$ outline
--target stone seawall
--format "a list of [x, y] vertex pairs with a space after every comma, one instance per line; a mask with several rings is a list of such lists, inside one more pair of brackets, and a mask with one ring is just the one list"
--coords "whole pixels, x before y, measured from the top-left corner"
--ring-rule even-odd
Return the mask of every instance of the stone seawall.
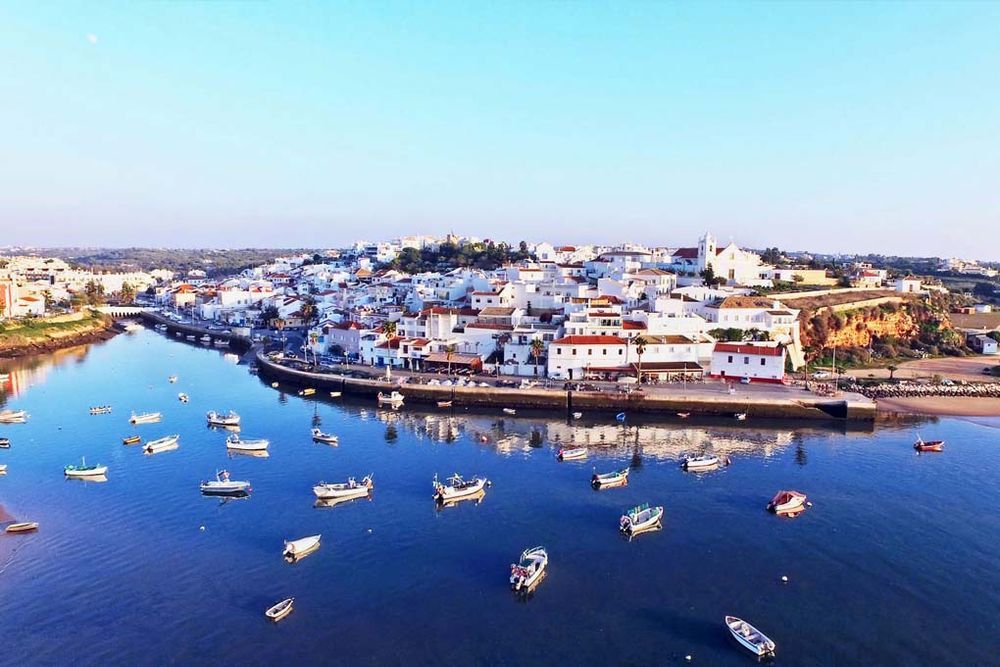
[[259, 352], [257, 362], [260, 376], [319, 390], [374, 397], [380, 392], [400, 391], [408, 401], [433, 404], [439, 401], [453, 401], [454, 407], [541, 409], [561, 411], [567, 414], [577, 411], [635, 412], [670, 415], [681, 412], [712, 416], [731, 416], [738, 412], [746, 412], [749, 416], [780, 419], [839, 420], [873, 421], [875, 417], [875, 404], [871, 402], [804, 397], [800, 399], [742, 396], [738, 399], [727, 396], [676, 397], [641, 393], [623, 394], [618, 393], [569, 391], [553, 389], [519, 389], [492, 387], [450, 387], [415, 384], [399, 384], [371, 379], [363, 379], [291, 369], [271, 361]]

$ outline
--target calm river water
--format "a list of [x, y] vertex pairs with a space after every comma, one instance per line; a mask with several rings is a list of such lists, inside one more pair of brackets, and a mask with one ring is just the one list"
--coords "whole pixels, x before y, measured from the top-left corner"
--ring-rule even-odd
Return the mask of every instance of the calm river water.
[[[273, 389], [215, 351], [144, 331], [88, 347], [1, 365], [5, 406], [29, 410], [28, 424], [0, 426], [13, 445], [0, 456], [9, 467], [0, 484], [4, 520], [35, 520], [42, 528], [33, 535], [0, 536], [0, 613], [4, 664], [270, 664], [282, 662], [394, 665], [686, 664], [741, 665], [752, 659], [730, 639], [721, 621], [725, 614], [741, 615], [778, 642], [777, 663], [791, 665], [996, 665], [1000, 611], [1000, 421], [950, 419], [852, 432], [800, 424], [645, 422], [619, 426], [596, 414], [571, 425], [552, 415], [451, 414], [433, 409], [376, 410], [371, 401], [316, 401]], [[223, 433], [207, 429], [203, 415], [210, 409], [238, 411], [243, 417], [243, 436], [271, 439], [269, 458], [227, 457]], [[432, 500], [432, 476], [485, 473], [494, 482], [483, 502], [437, 510]], [[549, 548], [550, 572], [531, 599], [519, 602], [508, 589], [509, 565], [523, 549], [537, 544]], [[316, 509], [311, 485], [371, 473], [377, 481], [373, 500]], [[616, 529], [623, 508], [644, 502], [666, 506], [664, 530], [624, 541]], [[251, 498], [226, 502], [200, 496], [197, 485], [221, 467], [253, 483]], [[680, 453], [710, 449], [731, 454], [732, 466], [706, 475], [685, 474], [676, 465]], [[765, 512], [768, 499], [782, 487], [806, 491], [815, 506], [792, 521]], [[150, 457], [120, 441], [133, 431], [148, 439], [179, 432], [180, 449]], [[594, 492], [589, 475], [626, 465], [640, 459], [627, 488]], [[61, 469], [81, 458], [111, 466], [105, 483], [64, 480]], [[293, 565], [281, 560], [283, 540], [322, 533], [320, 551]], [[559, 464], [553, 456], [559, 442], [590, 443], [589, 460]], [[294, 613], [276, 626], [265, 621], [263, 609], [288, 595], [297, 598]], [[923, 437], [947, 439], [945, 453], [916, 455], [910, 446], [918, 429]], [[339, 447], [311, 443], [308, 432], [317, 417], [324, 430], [340, 434]], [[130, 411], [163, 411], [162, 423], [132, 427], [126, 422]], [[90, 416], [88, 406], [113, 404], [111, 415]]]

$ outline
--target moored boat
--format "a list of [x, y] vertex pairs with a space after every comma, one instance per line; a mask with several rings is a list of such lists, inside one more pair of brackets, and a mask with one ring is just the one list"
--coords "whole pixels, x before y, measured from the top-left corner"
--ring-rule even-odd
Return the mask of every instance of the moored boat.
[[942, 440], [936, 440], [924, 441], [918, 433], [917, 441], [913, 445], [914, 449], [919, 452], [942, 452], [944, 447], [945, 442]]
[[775, 643], [760, 631], [746, 621], [733, 616], [725, 616], [725, 624], [734, 638], [744, 647], [759, 657], [775, 655], [776, 647]]
[[79, 478], [105, 476], [109, 467], [100, 464], [88, 466], [85, 461], [85, 459], [81, 459], [81, 466], [69, 465], [65, 466], [64, 471], [64, 475], [69, 478]]
[[269, 440], [265, 439], [242, 439], [238, 434], [234, 433], [226, 438], [226, 445], [228, 449], [246, 451], [265, 451], [269, 445]]
[[616, 415], [616, 420], [620, 423], [624, 423], [626, 420], [626, 414], [625, 412], [621, 412]]
[[571, 416], [575, 420], [581, 419], [584, 413], [580, 412], [573, 412]]
[[691, 413], [689, 412], [680, 412], [676, 413], [677, 418], [684, 419], [690, 417]]
[[686, 456], [682, 461], [681, 465], [685, 470], [693, 472], [713, 469], [721, 465], [729, 465], [730, 461], [729, 456], [719, 456], [710, 454], [695, 456]]
[[442, 408], [451, 408], [453, 404], [453, 401], [449, 400], [447, 401], [437, 401], [437, 407]]
[[141, 443], [141, 437], [137, 435], [133, 435], [131, 436], [125, 437], [122, 441], [124, 445], [130, 445], [137, 444]]
[[7, 470], [7, 464], [0, 464], [0, 474], [6, 474]]
[[19, 522], [15, 523], [12, 523], [7, 526], [5, 530], [6, 533], [21, 533], [34, 531], [38, 529], [39, 525], [37, 522]]
[[110, 405], [104, 406], [94, 406], [89, 409], [89, 414], [94, 415], [106, 414], [111, 413], [112, 409]]
[[434, 499], [439, 503], [444, 503], [476, 495], [483, 492], [485, 488], [491, 486], [491, 482], [485, 477], [475, 476], [467, 480], [464, 479], [456, 472], [443, 483], [439, 481], [436, 474], [433, 481], [434, 492]]
[[329, 394], [331, 398], [339, 398], [343, 395], [341, 391], [330, 391]]
[[662, 506], [650, 507], [647, 502], [627, 510], [622, 516], [620, 520], [620, 530], [627, 535], [634, 535], [640, 532], [658, 527], [661, 525], [664, 509]]
[[9, 438], [4, 437], [0, 437], [0, 448], [5, 449], [9, 449], [11, 445], [10, 442]]
[[516, 409], [512, 408], [502, 408], [502, 412], [505, 414], [510, 415], [515, 415], [516, 413]]
[[25, 410], [5, 410], [0, 412], [0, 423], [21, 423], [26, 422], [29, 416]]
[[321, 534], [318, 534], [290, 541], [285, 541], [283, 555], [287, 558], [296, 559], [313, 552], [320, 547]]
[[176, 375], [171, 375], [169, 376], [168, 377], [168, 382], [171, 383], [176, 383], [178, 378]]
[[278, 622], [290, 614], [293, 609], [294, 598], [287, 598], [268, 608], [265, 612], [267, 618], [274, 622]]
[[591, 483], [594, 488], [608, 488], [618, 486], [623, 486], [628, 484], [628, 477], [631, 469], [627, 467], [621, 470], [602, 474], [594, 473], [592, 477]]
[[322, 481], [312, 488], [316, 498], [323, 500], [332, 499], [342, 499], [359, 498], [368, 496], [374, 488], [373, 479], [373, 475], [369, 474], [362, 479], [359, 484], [354, 477], [350, 477], [346, 483], [326, 483]]
[[144, 453], [153, 454], [173, 449], [178, 447], [179, 435], [170, 435], [157, 439], [149, 441], [143, 446]]
[[299, 396], [310, 396], [315, 394], [316, 390], [313, 388], [307, 388], [300, 390], [298, 393]]
[[229, 346], [229, 341], [225, 339], [221, 338], [217, 338], [213, 340], [213, 345], [217, 347], [224, 347]]
[[209, 425], [218, 426], [237, 426], [240, 424], [241, 418], [237, 413], [231, 410], [227, 413], [221, 413], [213, 410], [206, 413], [206, 418]]
[[793, 490], [781, 490], [767, 504], [766, 509], [777, 514], [794, 514], [804, 510], [807, 498], [806, 494]]
[[187, 403], [189, 400], [189, 396], [185, 393], [182, 392], [178, 394], [178, 400], [183, 403]]
[[311, 435], [314, 442], [319, 442], [329, 444], [339, 444], [339, 438], [337, 435], [325, 433], [318, 428], [313, 428], [311, 431]]
[[530, 591], [540, 580], [544, 575], [548, 562], [547, 550], [541, 546], [525, 549], [520, 556], [519, 562], [511, 565], [510, 585], [514, 591]]
[[140, 413], [138, 414], [133, 412], [129, 419], [129, 423], [134, 425], [141, 424], [155, 423], [160, 421], [162, 416], [161, 413], [157, 412]]
[[742, 421], [746, 420], [748, 416], [746, 412], [739, 412], [734, 414], [735, 419]]
[[586, 447], [575, 447], [573, 448], [560, 448], [557, 453], [557, 458], [559, 461], [580, 460], [586, 458], [588, 451]]
[[224, 470], [216, 471], [215, 480], [203, 481], [200, 485], [200, 490], [203, 495], [247, 495], [251, 490], [250, 481], [231, 480], [229, 471]]
[[377, 399], [378, 405], [389, 405], [392, 407], [398, 407], [404, 404], [404, 397], [399, 391], [393, 391], [389, 394], [385, 394], [382, 392], [378, 392]]

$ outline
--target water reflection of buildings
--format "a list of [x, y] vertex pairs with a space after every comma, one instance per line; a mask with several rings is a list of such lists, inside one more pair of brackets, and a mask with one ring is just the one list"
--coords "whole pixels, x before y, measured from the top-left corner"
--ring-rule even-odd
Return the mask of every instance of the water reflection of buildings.
[[497, 418], [479, 415], [460, 415], [383, 410], [362, 410], [362, 418], [379, 420], [395, 430], [405, 429], [418, 439], [442, 443], [468, 441], [490, 447], [501, 454], [523, 453], [542, 446], [587, 446], [591, 457], [618, 457], [638, 453], [652, 459], [677, 460], [681, 455], [705, 452], [762, 456], [772, 456], [801, 441], [796, 432], [788, 429], [758, 430], [720, 426], [634, 425], [604, 424], [589, 425], [552, 420]]
[[0, 393], [5, 397], [17, 398], [21, 396], [32, 386], [43, 384], [54, 369], [59, 366], [69, 363], [78, 363], [84, 361], [89, 350], [89, 346], [84, 345], [70, 348], [43, 355], [22, 358], [0, 362]]

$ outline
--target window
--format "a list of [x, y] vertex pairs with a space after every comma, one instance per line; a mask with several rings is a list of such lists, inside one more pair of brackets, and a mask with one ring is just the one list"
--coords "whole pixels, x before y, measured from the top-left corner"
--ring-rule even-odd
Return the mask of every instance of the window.
[[587, 352], [588, 356], [592, 356], [592, 354], [593, 350], [588, 348]]
[[728, 363], [733, 363], [733, 356], [729, 355], [731, 356], [728, 356]]
[[603, 355], [606, 356], [607, 354], [607, 350], [605, 347], [602, 351]]
[[747, 365], [749, 364], [749, 357], [744, 357], [744, 364]]
[[620, 357], [623, 353], [623, 352], [620, 348], [618, 351]]
[[562, 350], [561, 348], [557, 348], [557, 354], [560, 355], [562, 354]]
[[576, 356], [575, 355], [577, 354], [577, 350], [578, 349], [574, 348], [572, 350], [572, 355]]

